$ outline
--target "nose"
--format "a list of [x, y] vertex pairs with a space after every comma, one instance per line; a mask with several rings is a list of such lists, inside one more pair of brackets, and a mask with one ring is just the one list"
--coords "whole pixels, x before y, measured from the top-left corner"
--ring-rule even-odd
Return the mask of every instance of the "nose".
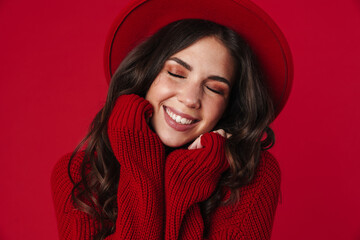
[[196, 84], [188, 84], [190, 83], [186, 84], [180, 88], [179, 89], [177, 96], [178, 101], [190, 108], [199, 109], [201, 106], [201, 96], [202, 92], [201, 91], [201, 87]]

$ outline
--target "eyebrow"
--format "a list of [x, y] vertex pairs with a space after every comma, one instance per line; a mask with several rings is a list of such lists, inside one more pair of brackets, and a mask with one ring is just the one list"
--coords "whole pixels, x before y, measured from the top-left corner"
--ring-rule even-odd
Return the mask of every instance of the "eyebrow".
[[230, 87], [231, 86], [229, 81], [226, 79], [222, 77], [218, 76], [209, 76], [211, 77], [207, 77], [210, 79], [225, 83], [226, 84]]
[[[176, 57], [171, 57], [173, 58], [168, 59], [174, 61], [179, 64], [185, 68], [190, 71], [194, 70], [193, 69], [189, 64], [180, 59]], [[229, 80], [226, 79], [222, 77], [218, 76], [209, 76], [211, 77], [207, 77], [210, 79], [225, 83], [226, 84], [230, 87], [231, 86]]]
[[172, 60], [176, 62], [186, 68], [187, 70], [192, 71], [193, 69], [191, 66], [182, 60], [176, 57], [173, 57], [168, 60]]

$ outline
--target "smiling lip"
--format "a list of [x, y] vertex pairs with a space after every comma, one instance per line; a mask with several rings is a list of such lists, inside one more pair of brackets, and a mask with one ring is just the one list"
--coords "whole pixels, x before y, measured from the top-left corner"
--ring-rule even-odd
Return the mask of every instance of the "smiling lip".
[[[194, 118], [189, 115], [182, 113], [179, 112], [172, 108], [165, 106], [163, 106], [164, 114], [166, 123], [171, 127], [176, 130], [179, 131], [185, 131], [190, 129], [194, 127], [198, 121]], [[183, 118], [193, 121], [192, 123], [188, 124], [184, 124], [178, 123], [174, 120], [166, 113], [166, 109], [168, 109], [175, 114]]]

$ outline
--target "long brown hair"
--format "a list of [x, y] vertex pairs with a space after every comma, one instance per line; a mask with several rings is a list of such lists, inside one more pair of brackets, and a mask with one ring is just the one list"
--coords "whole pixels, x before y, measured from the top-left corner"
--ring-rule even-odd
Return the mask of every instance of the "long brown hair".
[[[236, 67], [235, 82], [232, 88], [227, 109], [215, 128], [221, 128], [233, 135], [226, 141], [227, 151], [231, 157], [230, 168], [222, 176], [215, 191], [210, 198], [200, 204], [205, 224], [209, 225], [210, 216], [219, 205], [235, 203], [238, 199], [239, 188], [249, 183], [253, 177], [260, 157], [261, 150], [270, 148], [274, 143], [274, 134], [268, 126], [273, 119], [274, 115], [273, 105], [254, 55], [247, 43], [234, 31], [224, 26], [209, 21], [197, 19], [187, 19], [174, 22], [164, 27], [152, 36], [133, 49], [121, 63], [111, 80], [105, 105], [96, 115], [90, 127], [87, 135], [74, 151], [69, 163], [68, 172], [74, 186], [71, 194], [75, 207], [89, 214], [98, 220], [100, 224], [94, 239], [103, 239], [115, 231], [115, 224], [117, 216], [117, 204], [116, 199], [120, 168], [119, 164], [112, 151], [107, 134], [107, 122], [116, 100], [121, 95], [134, 93], [144, 98], [150, 86], [162, 68], [166, 60], [176, 53], [184, 49], [203, 37], [213, 36], [219, 39], [229, 50], [235, 60]], [[81, 178], [80, 182], [74, 182], [70, 171], [73, 157], [84, 146], [85, 155], [80, 170]], [[226, 203], [221, 202], [225, 185], [231, 190], [231, 197]]]

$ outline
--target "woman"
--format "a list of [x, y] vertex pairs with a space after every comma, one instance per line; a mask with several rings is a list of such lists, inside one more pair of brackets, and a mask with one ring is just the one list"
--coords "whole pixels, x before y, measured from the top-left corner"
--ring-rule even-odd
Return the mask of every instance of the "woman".
[[[56, 164], [52, 177], [53, 194], [61, 239], [269, 239], [278, 199], [280, 183], [280, 172], [276, 160], [265, 150], [273, 145], [274, 137], [269, 125], [274, 118], [274, 108], [254, 55], [246, 42], [233, 30], [208, 20], [192, 19], [183, 19], [168, 24], [136, 47], [125, 57], [112, 77], [106, 102], [93, 121], [89, 133], [73, 153], [65, 156]], [[84, 144], [86, 149], [78, 151]]]

